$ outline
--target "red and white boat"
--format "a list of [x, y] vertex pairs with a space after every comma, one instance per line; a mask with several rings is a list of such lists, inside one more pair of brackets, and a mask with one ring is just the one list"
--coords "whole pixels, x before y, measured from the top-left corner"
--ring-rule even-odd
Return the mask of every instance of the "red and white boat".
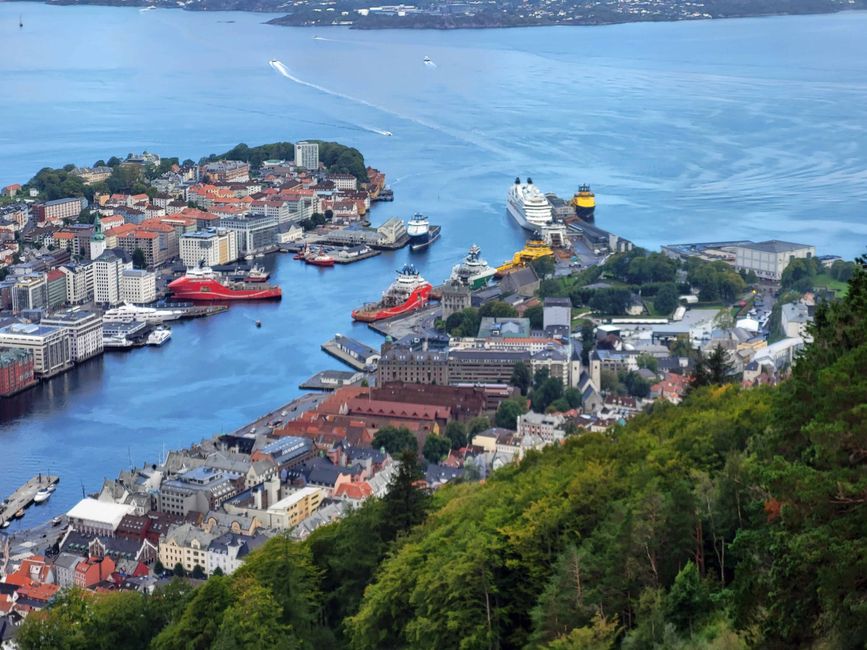
[[187, 270], [186, 275], [171, 282], [168, 287], [175, 299], [184, 300], [217, 301], [282, 299], [282, 292], [279, 286], [269, 285], [258, 282], [254, 283], [246, 282], [234, 282], [217, 274], [210, 268], [202, 264], [198, 267]]
[[426, 281], [412, 265], [406, 264], [398, 273], [396, 279], [383, 294], [381, 300], [376, 303], [367, 304], [352, 312], [352, 318], [357, 321], [370, 322], [407, 314], [422, 308], [428, 303], [432, 289], [432, 285]]
[[305, 255], [304, 260], [307, 264], [323, 267], [330, 267], [334, 266], [335, 262], [334, 258], [326, 253], [323, 248], [320, 247], [318, 253], [309, 252]]

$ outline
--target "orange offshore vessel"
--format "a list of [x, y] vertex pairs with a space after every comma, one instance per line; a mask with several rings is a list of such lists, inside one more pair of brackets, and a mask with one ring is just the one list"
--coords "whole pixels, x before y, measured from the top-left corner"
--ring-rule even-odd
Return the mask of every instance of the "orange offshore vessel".
[[422, 278], [414, 266], [407, 264], [398, 272], [396, 279], [383, 294], [381, 300], [376, 303], [367, 304], [352, 312], [352, 318], [357, 321], [372, 322], [410, 313], [424, 307], [430, 298], [432, 285]]
[[201, 263], [197, 268], [188, 269], [184, 276], [171, 282], [168, 287], [175, 299], [184, 300], [218, 301], [281, 299], [282, 293], [279, 286], [265, 284], [261, 282], [235, 282], [221, 276], [205, 265]]

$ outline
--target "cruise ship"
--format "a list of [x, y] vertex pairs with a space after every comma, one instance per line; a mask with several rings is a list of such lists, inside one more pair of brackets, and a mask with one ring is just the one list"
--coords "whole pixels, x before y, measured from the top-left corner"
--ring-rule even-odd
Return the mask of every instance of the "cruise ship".
[[104, 322], [119, 322], [126, 323], [134, 321], [134, 320], [151, 324], [157, 324], [172, 320], [176, 320], [184, 315], [184, 310], [174, 309], [161, 309], [137, 306], [129, 303], [125, 303], [122, 305], [108, 310], [104, 313], [103, 318]]
[[533, 184], [532, 179], [528, 177], [526, 185], [521, 183], [520, 178], [516, 178], [514, 183], [509, 191], [507, 199], [507, 208], [509, 213], [521, 227], [529, 231], [536, 231], [553, 220], [552, 208], [548, 200], [540, 190]]
[[378, 303], [367, 304], [352, 312], [352, 319], [363, 322], [371, 322], [410, 313], [425, 306], [429, 300], [432, 289], [432, 285], [427, 282], [412, 265], [406, 264], [398, 273], [396, 279], [382, 295], [382, 299]]
[[201, 264], [196, 268], [188, 269], [186, 275], [171, 282], [168, 287], [174, 298], [179, 300], [224, 301], [247, 300], [281, 299], [282, 295], [280, 287], [261, 283], [233, 282], [216, 274], [211, 268]]
[[480, 248], [475, 244], [473, 244], [463, 262], [454, 266], [448, 282], [454, 284], [466, 286], [473, 290], [478, 289], [486, 285], [490, 279], [494, 276], [497, 270], [489, 265], [481, 256]]

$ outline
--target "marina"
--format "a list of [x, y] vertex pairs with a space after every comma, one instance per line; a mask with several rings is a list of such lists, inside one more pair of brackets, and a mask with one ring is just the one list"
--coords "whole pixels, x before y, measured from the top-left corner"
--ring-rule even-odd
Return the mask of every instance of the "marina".
[[35, 503], [43, 503], [49, 499], [60, 479], [56, 476], [39, 474], [29, 480], [17, 489], [6, 499], [2, 503], [0, 507], [0, 528], [6, 528], [12, 519], [21, 518], [25, 515], [26, 509]]

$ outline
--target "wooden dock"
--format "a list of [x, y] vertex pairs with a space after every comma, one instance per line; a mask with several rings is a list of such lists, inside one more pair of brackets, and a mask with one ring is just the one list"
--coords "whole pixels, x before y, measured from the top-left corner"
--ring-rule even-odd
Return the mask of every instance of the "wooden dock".
[[50, 486], [55, 485], [60, 481], [59, 477], [45, 474], [41, 474], [32, 478], [19, 488], [0, 505], [0, 525], [12, 519], [16, 518], [17, 514], [33, 504], [35, 495], [40, 488], [46, 488]]

